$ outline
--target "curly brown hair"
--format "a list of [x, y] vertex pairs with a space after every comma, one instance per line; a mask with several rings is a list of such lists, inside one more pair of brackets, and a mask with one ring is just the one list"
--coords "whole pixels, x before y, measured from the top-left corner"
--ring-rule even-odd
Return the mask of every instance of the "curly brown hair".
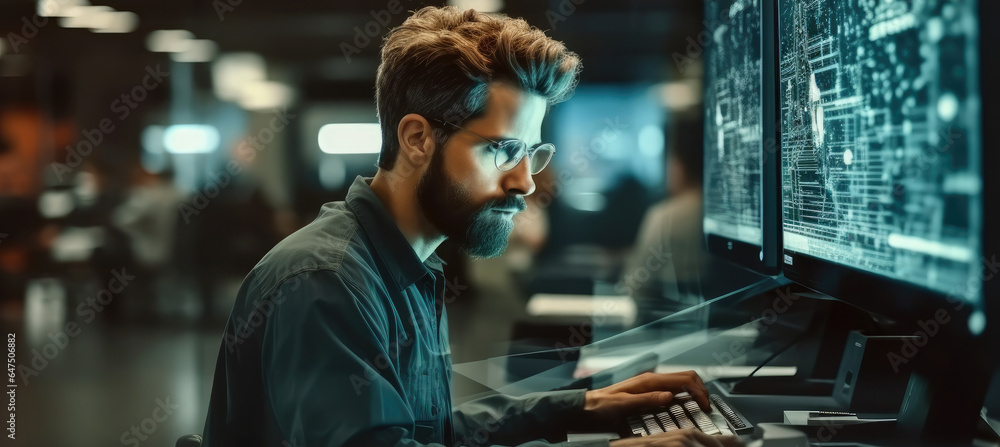
[[[396, 128], [404, 115], [413, 113], [458, 125], [484, 112], [490, 82], [509, 82], [523, 90], [544, 97], [550, 106], [568, 99], [576, 86], [581, 65], [579, 57], [566, 49], [564, 44], [549, 37], [522, 19], [449, 7], [423, 7], [387, 34], [382, 45], [376, 83], [376, 101], [383, 139], [378, 167], [388, 170], [394, 166], [399, 147]], [[435, 128], [443, 142], [453, 130]]]

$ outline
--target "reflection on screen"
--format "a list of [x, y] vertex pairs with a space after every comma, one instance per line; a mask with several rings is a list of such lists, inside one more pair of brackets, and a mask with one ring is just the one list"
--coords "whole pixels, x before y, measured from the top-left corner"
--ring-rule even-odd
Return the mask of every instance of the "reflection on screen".
[[708, 30], [712, 37], [706, 60], [705, 125], [704, 232], [760, 246], [762, 245], [761, 180], [762, 167], [761, 98], [760, 6], [757, 0], [721, 0], [707, 2], [706, 11]]
[[977, 10], [975, 1], [926, 0], [922, 1], [856, 0], [848, 1], [779, 1], [779, 75], [783, 226], [786, 263], [794, 263], [794, 253], [801, 253], [909, 282], [944, 293], [976, 300], [979, 294], [977, 276], [982, 216]]

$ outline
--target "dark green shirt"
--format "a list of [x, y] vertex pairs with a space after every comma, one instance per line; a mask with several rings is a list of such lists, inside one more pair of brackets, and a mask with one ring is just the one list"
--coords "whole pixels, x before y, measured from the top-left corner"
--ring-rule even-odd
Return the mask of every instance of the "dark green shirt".
[[[364, 446], [467, 445], [542, 445], [537, 439], [558, 437], [582, 415], [584, 390], [534, 394], [521, 397], [491, 396], [452, 409], [450, 394], [452, 372], [444, 298], [449, 289], [442, 270], [443, 263], [435, 254], [422, 263], [364, 178], [356, 178], [344, 202], [327, 203], [314, 221], [278, 244], [254, 268], [243, 282], [228, 322], [218, 358], [205, 430], [205, 447], [238, 446], [298, 447], [355, 445]], [[605, 441], [574, 445], [608, 445]]]

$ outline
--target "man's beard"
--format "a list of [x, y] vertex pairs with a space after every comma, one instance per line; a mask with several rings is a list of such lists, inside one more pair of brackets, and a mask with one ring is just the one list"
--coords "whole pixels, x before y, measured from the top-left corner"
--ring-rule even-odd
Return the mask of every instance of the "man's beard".
[[448, 177], [443, 168], [443, 154], [440, 150], [434, 152], [428, 169], [418, 185], [417, 196], [420, 208], [431, 223], [446, 236], [456, 241], [465, 253], [475, 258], [486, 258], [497, 257], [505, 251], [513, 225], [510, 215], [496, 210], [514, 210], [518, 212], [524, 211], [526, 207], [525, 199], [518, 196], [508, 196], [503, 199], [492, 200], [477, 209], [472, 202], [467, 190]]

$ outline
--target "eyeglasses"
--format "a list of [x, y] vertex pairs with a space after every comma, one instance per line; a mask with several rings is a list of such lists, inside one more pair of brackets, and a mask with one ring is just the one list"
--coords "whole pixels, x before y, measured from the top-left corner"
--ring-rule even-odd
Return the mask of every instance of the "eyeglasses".
[[433, 119], [433, 121], [454, 127], [471, 133], [491, 143], [489, 147], [495, 151], [495, 165], [501, 171], [509, 171], [519, 164], [521, 160], [527, 156], [531, 175], [535, 175], [542, 171], [551, 160], [555, 152], [555, 146], [550, 143], [541, 143], [530, 148], [527, 143], [518, 139], [503, 139], [497, 142], [457, 125], [438, 119]]

